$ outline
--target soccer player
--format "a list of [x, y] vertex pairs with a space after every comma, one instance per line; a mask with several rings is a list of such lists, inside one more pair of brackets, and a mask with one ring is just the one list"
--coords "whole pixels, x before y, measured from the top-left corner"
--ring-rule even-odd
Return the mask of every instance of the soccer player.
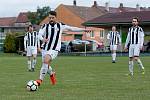
[[110, 43], [110, 47], [112, 58], [112, 63], [115, 63], [116, 61], [116, 54], [117, 46], [120, 45], [121, 45], [121, 39], [120, 35], [118, 31], [116, 31], [116, 27], [114, 26], [112, 26], [112, 31], [109, 32], [107, 36], [107, 40], [108, 39]]
[[136, 17], [135, 16], [132, 20], [132, 24], [133, 26], [129, 28], [129, 29], [125, 45], [125, 51], [126, 51], [128, 50], [128, 46], [129, 46], [129, 72], [131, 72], [127, 75], [133, 76], [133, 68], [134, 62], [133, 63], [134, 59], [138, 64], [140, 68], [141, 73], [144, 74], [144, 68], [142, 63], [139, 57], [140, 51], [141, 50], [143, 49], [144, 36], [144, 32], [142, 28], [139, 26], [138, 27], [139, 21], [140, 20]]
[[57, 13], [54, 11], [50, 11], [49, 14], [49, 22], [48, 24], [44, 24], [39, 31], [39, 39], [43, 41], [42, 56], [42, 66], [40, 71], [40, 75], [38, 80], [36, 80], [39, 86], [41, 84], [46, 74], [49, 73], [50, 77], [50, 78], [52, 85], [55, 85], [56, 83], [55, 73], [52, 69], [51, 64], [53, 60], [57, 57], [59, 50], [60, 52], [61, 44], [61, 37], [63, 30], [76, 31], [83, 31], [85, 30], [81, 28], [73, 27], [69, 26], [62, 23], [60, 23], [56, 21], [57, 19]]
[[35, 31], [34, 30], [32, 25], [29, 25], [28, 28], [28, 32], [25, 34], [24, 39], [24, 48], [27, 54], [26, 55], [28, 58], [27, 65], [28, 63], [28, 70], [31, 72], [33, 72], [35, 68], [36, 62], [37, 50], [38, 46], [37, 48], [38, 42], [38, 33]]

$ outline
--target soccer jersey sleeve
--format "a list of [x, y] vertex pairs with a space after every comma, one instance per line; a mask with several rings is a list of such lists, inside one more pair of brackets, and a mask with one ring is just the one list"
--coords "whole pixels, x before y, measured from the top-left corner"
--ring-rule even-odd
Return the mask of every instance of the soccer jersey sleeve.
[[85, 31], [85, 29], [76, 27], [71, 26], [61, 23], [62, 24], [62, 28], [63, 30], [74, 31], [79, 32], [77, 31], [81, 32], [79, 31]]
[[126, 49], [130, 41], [130, 27], [129, 29], [126, 41], [125, 46]]
[[107, 38], [109, 41], [110, 37], [110, 33], [107, 34]]
[[121, 43], [121, 37], [119, 33], [117, 35], [119, 41], [118, 41], [120, 45]]
[[139, 35], [140, 39], [140, 47], [143, 47], [144, 39], [144, 32], [142, 28], [141, 27], [139, 31], [140, 35], [139, 33], [140, 37]]
[[43, 26], [39, 29], [38, 38], [39, 40], [43, 40], [43, 35], [45, 34], [46, 30], [46, 24], [42, 25]]
[[27, 44], [27, 32], [24, 37], [24, 49], [26, 52]]

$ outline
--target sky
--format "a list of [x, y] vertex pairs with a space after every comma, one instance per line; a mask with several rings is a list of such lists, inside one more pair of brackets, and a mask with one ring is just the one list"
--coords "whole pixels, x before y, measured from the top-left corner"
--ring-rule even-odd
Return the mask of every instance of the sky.
[[[38, 6], [41, 7], [48, 6], [52, 8], [53, 9], [57, 8], [58, 6], [58, 5], [62, 4], [71, 5], [73, 4], [73, 0], [0, 0], [0, 17], [16, 17], [19, 13], [19, 12], [36, 11], [36, 10]], [[120, 3], [123, 3], [124, 6], [129, 7], [134, 7], [135, 9], [136, 5], [137, 4], [138, 4], [142, 7], [150, 7], [150, 0], [76, 0], [77, 4], [77, 6], [90, 6], [88, 7], [92, 6], [94, 1], [97, 1], [97, 4], [100, 6], [105, 6], [105, 3], [108, 2], [109, 4], [109, 6], [114, 7], [118, 7]]]

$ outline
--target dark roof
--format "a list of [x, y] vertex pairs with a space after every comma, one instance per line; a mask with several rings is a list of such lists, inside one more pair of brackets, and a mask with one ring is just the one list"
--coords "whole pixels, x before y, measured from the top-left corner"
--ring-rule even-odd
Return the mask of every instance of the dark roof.
[[135, 12], [127, 12], [113, 13], [109, 13], [98, 17], [88, 21], [84, 23], [83, 24], [83, 25], [88, 26], [99, 25], [103, 25], [101, 26], [105, 25], [120, 24], [131, 24], [131, 21], [133, 17], [138, 17], [140, 19], [141, 23], [141, 24], [145, 24], [150, 23], [150, 11], [137, 11]]
[[19, 13], [19, 14], [16, 20], [16, 23], [24, 23], [29, 22], [28, 15], [28, 13], [26, 12], [23, 12]]
[[3, 27], [1, 26], [5, 27], [8, 27], [13, 25], [16, 20], [16, 17], [3, 17], [5, 18], [0, 18], [0, 26]]
[[65, 5], [64, 6], [70, 10], [84, 20], [86, 20], [86, 21], [97, 17], [103, 14], [104, 13], [95, 7], [91, 7], [79, 6]]
[[98, 6], [97, 8], [103, 11], [103, 12], [112, 13], [125, 12], [136, 11], [136, 8], [126, 7], [121, 8], [119, 7], [117, 8], [113, 7], [109, 7], [109, 11], [107, 11], [105, 6]]
[[64, 6], [80, 17], [85, 20], [85, 21], [90, 20], [99, 16], [103, 15], [107, 13], [114, 13], [123, 12], [127, 12], [136, 11], [136, 8], [126, 7], [121, 8], [121, 7], [116, 8], [114, 7], [109, 7], [109, 11], [107, 11], [105, 6], [94, 6], [90, 7], [80, 6], [68, 5], [64, 5]]

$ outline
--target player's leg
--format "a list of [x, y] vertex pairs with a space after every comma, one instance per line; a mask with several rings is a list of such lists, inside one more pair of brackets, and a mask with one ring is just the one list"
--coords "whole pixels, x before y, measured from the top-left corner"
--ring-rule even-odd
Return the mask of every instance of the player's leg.
[[[56, 80], [55, 75], [56, 75], [54, 71], [52, 69], [51, 65], [49, 65], [48, 72], [48, 73], [50, 76], [50, 80], [52, 85], [55, 85], [56, 84]], [[58, 54], [58, 51], [52, 50], [50, 54], [51, 54], [51, 56], [52, 60], [56, 58]]]
[[115, 63], [116, 61], [116, 52], [117, 46], [116, 45], [112, 45], [112, 49], [111, 47], [112, 51], [112, 63]]
[[130, 57], [129, 60], [129, 74], [133, 76], [133, 68], [134, 62], [133, 61], [133, 57]]
[[36, 70], [35, 69], [35, 66], [37, 61], [36, 60], [37, 54], [33, 54], [32, 63], [32, 71]]
[[113, 60], [113, 45], [110, 45], [110, 49], [112, 58], [112, 63], [114, 63]]
[[142, 74], [145, 74], [144, 67], [139, 57], [140, 52], [140, 48], [137, 46], [136, 48], [135, 46], [134, 55], [134, 59], [137, 63], [139, 67]]
[[33, 57], [29, 56], [28, 57], [28, 62], [27, 60], [28, 66], [28, 70], [31, 71], [32, 71], [31, 68], [32, 64], [31, 63], [31, 58]]
[[36, 63], [37, 52], [37, 48], [33, 47], [32, 50], [32, 58], [33, 56], [32, 61], [32, 71], [34, 71]]
[[43, 60], [42, 66], [40, 71], [40, 75], [39, 80], [36, 80], [39, 85], [41, 84], [44, 79], [44, 78], [47, 73], [49, 64], [50, 64], [51, 59], [50, 55], [46, 54], [44, 57], [44, 62]]
[[134, 61], [133, 63], [134, 57], [133, 59], [134, 56], [133, 49], [134, 51], [133, 47], [130, 46], [129, 51], [129, 75], [133, 76], [133, 71]]
[[27, 62], [28, 66], [28, 70], [31, 71], [31, 68], [32, 64], [31, 59], [32, 57], [30, 56], [32, 56], [30, 47], [28, 47], [27, 50], [27, 55], [28, 61]]

